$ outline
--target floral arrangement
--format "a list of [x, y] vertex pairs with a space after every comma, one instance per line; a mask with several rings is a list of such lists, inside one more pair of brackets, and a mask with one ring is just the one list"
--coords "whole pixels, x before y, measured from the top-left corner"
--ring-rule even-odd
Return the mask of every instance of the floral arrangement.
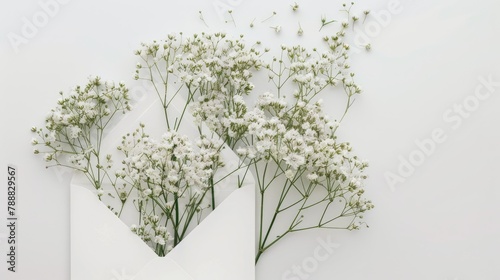
[[[121, 114], [131, 110], [127, 88], [123, 83], [103, 82], [97, 77], [91, 78], [85, 87], [76, 87], [68, 96], [64, 94], [46, 118], [45, 128], [31, 128], [36, 135], [32, 142], [36, 147], [34, 153], [43, 155], [49, 166], [63, 166], [84, 174], [94, 187], [99, 199], [111, 199], [120, 204], [119, 210], [109, 206], [119, 217], [126, 205], [132, 205], [137, 213], [137, 223], [130, 225], [132, 231], [152, 247], [159, 256], [164, 256], [184, 238], [192, 227], [203, 219], [203, 213], [216, 208], [215, 189], [225, 176], [239, 170], [256, 177], [258, 194], [258, 228], [256, 261], [271, 247], [290, 233], [313, 229], [360, 229], [365, 212], [373, 208], [373, 204], [363, 196], [368, 163], [355, 155], [350, 144], [336, 139], [339, 125], [361, 90], [349, 68], [349, 45], [343, 41], [350, 26], [360, 19], [349, 14], [351, 8], [345, 8], [348, 21], [342, 22], [332, 36], [323, 37], [326, 51], [308, 50], [301, 46], [281, 46], [275, 56], [259, 42], [248, 48], [243, 36], [234, 39], [223, 33], [204, 33], [187, 36], [181, 33], [168, 35], [165, 39], [142, 44], [135, 53], [139, 61], [136, 66], [135, 79], [145, 81], [152, 86], [163, 109], [165, 133], [159, 140], [148, 135], [145, 123], [125, 135], [117, 149], [120, 153], [119, 167], [114, 163], [116, 159], [101, 149], [105, 134]], [[338, 120], [331, 119], [324, 111], [321, 94], [340, 88], [346, 95], [345, 109]], [[221, 151], [226, 148], [233, 150], [241, 160], [235, 169], [223, 174], [217, 173], [226, 163]], [[179, 131], [186, 125], [187, 114], [193, 116], [198, 133], [198, 139], [191, 139]], [[265, 81], [274, 89], [258, 94], [253, 80], [256, 73], [264, 73]], [[336, 21], [321, 18], [321, 28]], [[291, 8], [295, 11], [300, 7], [295, 3]], [[105, 184], [111, 186], [111, 191], [104, 189]], [[180, 113], [173, 112], [172, 106], [176, 107]], [[287, 225], [284, 229], [276, 224]]]

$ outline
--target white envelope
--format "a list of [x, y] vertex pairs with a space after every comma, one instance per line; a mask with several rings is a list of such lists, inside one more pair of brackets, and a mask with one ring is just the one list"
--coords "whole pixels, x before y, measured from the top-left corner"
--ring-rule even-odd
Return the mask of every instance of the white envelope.
[[[217, 189], [217, 207], [170, 252], [164, 257], [158, 257], [154, 251], [136, 235], [131, 232], [130, 228], [108, 209], [97, 197], [94, 189], [82, 175], [75, 175], [71, 182], [71, 280], [154, 280], [158, 279], [195, 280], [246, 280], [255, 279], [255, 182], [249, 171], [246, 176], [242, 176], [243, 169], [224, 179], [222, 188]], [[154, 95], [144, 100], [131, 112], [107, 135], [105, 139], [116, 139], [116, 141], [108, 141], [101, 151], [113, 151], [123, 135], [138, 127], [140, 121], [145, 123], [148, 133], [153, 136], [164, 132], [163, 119], [163, 112]], [[224, 160], [231, 163], [238, 162], [238, 157], [227, 147], [222, 151]], [[245, 178], [243, 186], [237, 190], [236, 185], [239, 176]], [[188, 128], [188, 122], [193, 119], [189, 116], [182, 122]], [[196, 132], [194, 124], [189, 129]], [[186, 134], [186, 128], [181, 133]]]

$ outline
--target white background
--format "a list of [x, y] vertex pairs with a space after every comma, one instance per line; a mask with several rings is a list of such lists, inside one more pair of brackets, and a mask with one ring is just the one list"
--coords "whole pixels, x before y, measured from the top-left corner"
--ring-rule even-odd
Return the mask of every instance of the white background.
[[[500, 279], [500, 193], [497, 175], [500, 168], [500, 85], [494, 87], [489, 97], [474, 104], [474, 91], [481, 85], [480, 77], [500, 82], [499, 3], [493, 0], [469, 1], [402, 1], [395, 1], [398, 12], [384, 18], [369, 17], [359, 31], [370, 39], [373, 51], [354, 55], [351, 64], [364, 90], [339, 131], [341, 139], [350, 141], [359, 155], [371, 162], [366, 194], [377, 207], [365, 217], [370, 227], [357, 232], [337, 231], [313, 231], [292, 235], [280, 242], [262, 257], [257, 268], [259, 280], [284, 279], [424, 279], [435, 280]], [[43, 161], [32, 154], [30, 126], [43, 124], [43, 118], [54, 105], [60, 91], [85, 82], [88, 75], [99, 75], [103, 78], [131, 82], [135, 63], [133, 52], [140, 42], [164, 37], [166, 33], [182, 31], [187, 33], [224, 30], [234, 34], [244, 33], [249, 41], [260, 40], [275, 50], [281, 43], [319, 46], [321, 35], [328, 35], [329, 27], [318, 33], [321, 15], [332, 16], [337, 15], [341, 2], [321, 1], [297, 1], [301, 6], [297, 14], [292, 13], [289, 1], [240, 0], [178, 1], [85, 1], [77, 0], [61, 1], [56, 11], [43, 22], [43, 4], [49, 0], [34, 1], [2, 1], [0, 5], [0, 42], [1, 130], [0, 147], [2, 171], [10, 162], [19, 168], [19, 256], [17, 273], [6, 273], [6, 226], [0, 227], [0, 279], [46, 279], [61, 280], [69, 278], [69, 217], [68, 186], [70, 174], [45, 169]], [[402, 160], [418, 153], [417, 141], [431, 138], [434, 129], [441, 129], [447, 140], [437, 143], [433, 151], [415, 166], [415, 171], [391, 188], [384, 175], [390, 172], [397, 175]], [[357, 1], [358, 12], [368, 7], [374, 15], [388, 9], [389, 0]], [[313, 252], [322, 243], [318, 240], [335, 242], [336, 247], [326, 259], [316, 260]], [[232, 7], [237, 28], [221, 21], [216, 8]], [[27, 37], [21, 33], [26, 20], [33, 22], [34, 15], [39, 27]], [[5, 217], [6, 189], [0, 192], [0, 216]], [[461, 116], [452, 110], [466, 100], [470, 109]], [[11, 41], [13, 32], [27, 40], [16, 46]], [[203, 11], [210, 30], [198, 19], [198, 10]], [[299, 20], [304, 30], [303, 38], [296, 35]], [[269, 26], [282, 25], [282, 31], [277, 35]], [[278, 11], [277, 16], [261, 24], [272, 11]], [[302, 270], [302, 274], [293, 274], [293, 266]], [[248, 25], [255, 18], [255, 29], [249, 29]], [[489, 92], [483, 87], [481, 93]]]

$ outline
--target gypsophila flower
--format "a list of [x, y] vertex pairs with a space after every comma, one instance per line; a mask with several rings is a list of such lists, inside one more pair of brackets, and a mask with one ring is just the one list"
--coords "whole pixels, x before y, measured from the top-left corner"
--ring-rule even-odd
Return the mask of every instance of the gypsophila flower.
[[363, 22], [363, 24], [370, 13], [370, 10], [364, 10], [363, 13], [364, 15]]
[[305, 163], [305, 158], [302, 156], [298, 154], [294, 153], [290, 153], [285, 157], [283, 159], [288, 165], [294, 169], [297, 169]]
[[54, 164], [50, 166], [63, 166], [72, 168], [76, 170], [88, 173], [88, 178], [95, 188], [99, 189], [107, 173], [98, 171], [104, 169], [104, 165], [99, 163], [106, 161], [94, 147], [101, 147], [102, 136], [107, 126], [115, 116], [117, 112], [125, 112], [130, 110], [128, 91], [123, 83], [116, 84], [111, 81], [103, 83], [99, 77], [89, 78], [89, 83], [84, 87], [77, 86], [67, 98], [61, 91], [61, 97], [58, 101], [56, 106], [46, 118], [46, 123], [44, 128], [31, 127], [31, 131], [37, 134], [38, 138], [32, 139], [32, 144], [45, 146], [43, 152], [37, 149], [35, 153], [43, 154], [46, 161]]
[[79, 134], [80, 134], [81, 130], [79, 127], [75, 126], [69, 126], [69, 131], [68, 135], [70, 139], [74, 139], [78, 138]]
[[[122, 143], [118, 148], [126, 157], [123, 161], [124, 167], [117, 174], [128, 184], [138, 191], [139, 197], [138, 204], [142, 218], [143, 231], [135, 231], [145, 241], [160, 245], [159, 255], [165, 254], [169, 245], [166, 227], [159, 225], [165, 221], [171, 221], [176, 228], [176, 219], [172, 216], [184, 200], [187, 205], [204, 197], [207, 192], [214, 187], [209, 183], [216, 170], [224, 164], [220, 156], [220, 150], [223, 142], [214, 138], [209, 138], [203, 135], [194, 146], [187, 137], [174, 131], [167, 131], [162, 137], [160, 141], [155, 140], [145, 133], [145, 125], [142, 125], [132, 133], [123, 136]], [[184, 233], [175, 228], [173, 241], [176, 245], [182, 237]], [[158, 206], [164, 218], [150, 212]], [[195, 209], [198, 213], [201, 209], [198, 204]], [[123, 198], [128, 197], [123, 192]]]
[[161, 245], [165, 245], [166, 243], [165, 239], [161, 236], [155, 236], [155, 238], [154, 242], [159, 244]]
[[301, 26], [300, 25], [299, 23], [299, 28], [297, 32], [297, 35], [302, 36], [304, 32]]

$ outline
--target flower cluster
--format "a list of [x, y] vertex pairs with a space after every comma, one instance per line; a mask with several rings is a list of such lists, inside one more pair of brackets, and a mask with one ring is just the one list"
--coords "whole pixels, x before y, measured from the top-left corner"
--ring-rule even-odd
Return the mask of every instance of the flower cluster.
[[[258, 98], [256, 107], [244, 115], [238, 123], [245, 128], [244, 138], [249, 139], [247, 144], [238, 145], [237, 152], [241, 157], [254, 163], [252, 169], [256, 175], [263, 174], [258, 180], [262, 200], [264, 204], [264, 195], [268, 189], [275, 187], [275, 179], [284, 176], [285, 181], [282, 187], [282, 194], [295, 201], [286, 205], [284, 197], [277, 201], [275, 216], [292, 208], [298, 213], [289, 223], [289, 227], [274, 240], [279, 240], [288, 233], [315, 228], [337, 228], [343, 224], [346, 229], [359, 229], [359, 219], [363, 218], [363, 213], [373, 208], [371, 201], [363, 198], [364, 188], [365, 170], [368, 164], [353, 154], [351, 144], [343, 142], [339, 143], [336, 138], [335, 131], [339, 124], [324, 114], [320, 100], [307, 103], [299, 99], [291, 105], [286, 102], [284, 98], [278, 98], [269, 93], [265, 93]], [[269, 240], [273, 223], [265, 231], [262, 219], [258, 257], [275, 242]], [[266, 170], [270, 164], [276, 166], [272, 176], [266, 179]], [[320, 217], [307, 215], [311, 209], [318, 209], [323, 213]], [[266, 164], [263, 171], [261, 165]], [[264, 162], [259, 166], [257, 162]], [[332, 204], [336, 205], [336, 211]]]
[[[141, 59], [137, 66], [135, 77], [139, 79], [143, 79], [154, 84], [158, 95], [164, 104], [166, 115], [168, 107], [174, 98], [181, 92], [185, 92], [186, 105], [199, 99], [205, 102], [205, 107], [201, 109], [193, 109], [195, 117], [211, 115], [212, 116], [222, 114], [225, 107], [219, 102], [232, 102], [232, 98], [221, 100], [221, 96], [234, 96], [247, 94], [255, 87], [251, 81], [253, 71], [261, 68], [264, 64], [260, 57], [262, 54], [255, 48], [247, 48], [241, 35], [239, 39], [228, 38], [224, 33], [205, 34], [193, 34], [192, 37], [184, 38], [182, 33], [169, 35], [166, 39], [149, 43], [143, 43], [141, 48], [135, 52]], [[205, 110], [210, 110], [214, 112], [205, 113]]]
[[[186, 229], [191, 220], [183, 217], [189, 217], [204, 210], [203, 199], [209, 190], [213, 188], [211, 181], [218, 167], [224, 166], [220, 156], [221, 142], [204, 137], [197, 141], [196, 149], [187, 137], [174, 131], [167, 131], [158, 142], [145, 133], [144, 129], [145, 125], [141, 124], [141, 127], [123, 137], [122, 144], [117, 148], [124, 153], [123, 168], [115, 173], [122, 180], [138, 194], [138, 200], [135, 202], [141, 216], [139, 227], [132, 229], [161, 254], [167, 253], [169, 251], [165, 236], [158, 238], [158, 232], [167, 234], [163, 227], [169, 227], [174, 233], [174, 246], [186, 233]], [[179, 212], [190, 213], [185, 215]], [[156, 217], [153, 221], [150, 217]]]
[[[203, 91], [219, 90], [223, 93], [234, 90], [238, 94], [248, 93], [254, 88], [253, 84], [249, 81], [252, 76], [251, 70], [260, 68], [262, 63], [259, 57], [259, 52], [253, 48], [248, 50], [242, 40], [238, 39], [235, 40], [226, 38], [224, 33], [207, 34], [202, 33], [201, 35], [195, 35], [184, 42], [182, 51], [183, 55], [177, 57], [177, 61], [171, 66], [179, 72], [179, 79], [189, 87], [198, 88]], [[203, 89], [204, 86], [210, 86], [211, 88]]]
[[45, 128], [32, 127], [32, 132], [36, 133], [38, 137], [32, 139], [32, 144], [36, 146], [43, 146], [43, 148], [35, 148], [34, 154], [43, 154], [45, 161], [55, 163], [50, 166], [65, 166], [86, 173], [96, 189], [100, 189], [103, 180], [107, 170], [111, 168], [112, 163], [111, 156], [107, 155], [103, 157], [100, 153], [101, 142], [106, 128], [119, 113], [124, 113], [130, 110], [128, 91], [123, 82], [117, 85], [113, 82], [102, 82], [99, 77], [89, 78], [89, 83], [84, 87], [77, 86], [69, 96], [64, 96], [63, 92], [56, 106], [45, 119]]
[[200, 150], [198, 151], [194, 150], [190, 141], [187, 136], [181, 135], [174, 131], [169, 131], [164, 134], [159, 142], [152, 138], [143, 131], [144, 125], [139, 129], [123, 138], [122, 145], [117, 148], [126, 155], [123, 161], [124, 167], [116, 174], [122, 178], [128, 177], [130, 184], [139, 190], [142, 197], [148, 197], [153, 196], [158, 197], [168, 194], [177, 194], [179, 197], [184, 195], [188, 187], [204, 190], [208, 188], [208, 179], [212, 176], [214, 171], [213, 166], [222, 165], [218, 149], [221, 143], [214, 143], [205, 137], [198, 142]]
[[173, 249], [172, 243], [173, 239], [168, 231], [166, 226], [162, 225], [161, 218], [157, 215], [144, 215], [141, 220], [142, 224], [138, 226], [134, 224], [131, 226], [131, 230], [141, 238], [145, 242], [154, 244], [157, 250], [163, 255], [167, 253]]
[[[368, 164], [355, 156], [349, 143], [338, 143], [335, 133], [339, 123], [330, 119], [323, 111], [322, 101], [308, 102], [298, 99], [290, 104], [284, 97], [276, 97], [268, 92], [259, 96], [252, 110], [241, 97], [235, 98], [231, 113], [218, 108], [224, 113], [223, 117], [206, 115], [214, 110], [199, 111], [206, 114], [204, 120], [212, 125], [217, 131], [227, 133], [224, 137], [232, 139], [236, 153], [244, 160], [248, 161], [252, 171], [257, 176], [262, 202], [268, 188], [277, 187], [275, 179], [284, 176], [283, 192], [289, 197], [296, 197], [296, 201], [288, 205], [283, 204], [284, 198], [279, 199], [276, 209], [275, 216], [287, 210], [295, 209], [297, 214], [286, 231], [278, 236], [277, 241], [288, 233], [311, 228], [335, 228], [334, 223], [346, 222], [345, 229], [359, 229], [357, 218], [362, 218], [364, 212], [373, 208], [373, 204], [361, 196], [364, 194], [363, 182], [366, 177], [364, 171]], [[260, 250], [257, 257], [274, 243], [268, 241], [272, 225], [265, 231], [262, 219], [260, 223], [261, 229]], [[311, 225], [305, 225], [309, 219], [309, 223], [317, 218], [313, 216], [306, 219], [303, 213], [312, 208], [322, 208], [323, 215]], [[334, 212], [331, 206], [334, 201], [336, 205], [345, 204], [340, 212]], [[323, 193], [319, 198], [314, 198], [313, 193]], [[267, 170], [271, 166], [275, 166], [275, 172]], [[266, 164], [263, 171], [259, 163]], [[267, 172], [275, 175], [266, 178]]]

